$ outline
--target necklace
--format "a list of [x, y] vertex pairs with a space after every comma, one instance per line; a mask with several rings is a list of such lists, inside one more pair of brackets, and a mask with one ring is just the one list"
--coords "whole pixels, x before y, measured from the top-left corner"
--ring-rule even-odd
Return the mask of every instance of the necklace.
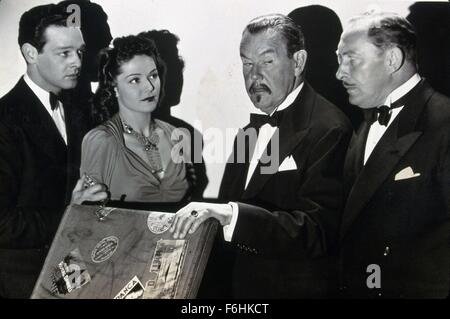
[[156, 131], [156, 124], [153, 122], [150, 123], [150, 136], [148, 137], [143, 134], [136, 132], [131, 126], [126, 123], [122, 121], [124, 128], [125, 133], [129, 134], [135, 137], [138, 141], [143, 147], [149, 161], [150, 166], [152, 170], [151, 169], [152, 174], [159, 173], [163, 171], [162, 165], [161, 158], [158, 147], [159, 137]]

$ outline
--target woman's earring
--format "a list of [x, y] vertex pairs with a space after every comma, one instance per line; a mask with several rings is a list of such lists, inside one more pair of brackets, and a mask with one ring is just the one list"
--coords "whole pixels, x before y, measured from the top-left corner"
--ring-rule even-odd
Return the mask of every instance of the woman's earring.
[[117, 89], [118, 88], [114, 88], [114, 90], [116, 98], [120, 97], [119, 96]]

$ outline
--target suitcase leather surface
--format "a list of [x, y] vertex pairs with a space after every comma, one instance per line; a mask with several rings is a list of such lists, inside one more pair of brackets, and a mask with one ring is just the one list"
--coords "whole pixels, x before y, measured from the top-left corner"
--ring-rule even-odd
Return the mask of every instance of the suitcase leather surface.
[[144, 298], [154, 299], [165, 298], [195, 298], [212, 245], [217, 227], [217, 222], [210, 220], [202, 224], [194, 234], [187, 235], [184, 240], [173, 240], [170, 233], [167, 229], [170, 225], [173, 214], [117, 208], [99, 211], [107, 216], [100, 220], [97, 206], [72, 205], [67, 208], [33, 292], [32, 298], [56, 298], [71, 299], [84, 298], [121, 299]]

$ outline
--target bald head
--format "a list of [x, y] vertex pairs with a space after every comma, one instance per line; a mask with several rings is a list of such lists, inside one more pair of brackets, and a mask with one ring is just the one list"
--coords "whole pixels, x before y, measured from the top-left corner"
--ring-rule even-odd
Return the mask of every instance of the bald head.
[[407, 20], [395, 14], [389, 13], [367, 13], [351, 19], [343, 30], [337, 52], [339, 66], [336, 77], [341, 80], [349, 95], [349, 102], [362, 108], [372, 108], [382, 105], [391, 92], [401, 85], [417, 72], [416, 59], [416, 37], [413, 29]]
[[403, 53], [405, 62], [409, 63], [415, 66], [417, 62], [417, 41], [415, 31], [413, 27], [408, 20], [395, 13], [381, 12], [368, 12], [354, 17], [349, 20], [347, 26], [344, 30], [344, 33], [350, 31], [360, 31], [365, 32], [369, 40], [377, 47], [384, 51], [389, 48], [396, 47], [400, 49]]

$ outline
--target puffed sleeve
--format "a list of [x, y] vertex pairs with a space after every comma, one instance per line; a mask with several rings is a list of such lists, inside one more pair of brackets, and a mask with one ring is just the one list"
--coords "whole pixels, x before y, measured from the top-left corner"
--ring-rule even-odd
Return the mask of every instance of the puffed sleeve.
[[82, 151], [80, 172], [80, 176], [87, 174], [99, 182], [104, 184], [109, 188], [110, 186], [114, 168], [117, 160], [119, 144], [112, 134], [111, 134], [105, 129], [100, 127], [94, 129], [87, 133], [82, 142]]

